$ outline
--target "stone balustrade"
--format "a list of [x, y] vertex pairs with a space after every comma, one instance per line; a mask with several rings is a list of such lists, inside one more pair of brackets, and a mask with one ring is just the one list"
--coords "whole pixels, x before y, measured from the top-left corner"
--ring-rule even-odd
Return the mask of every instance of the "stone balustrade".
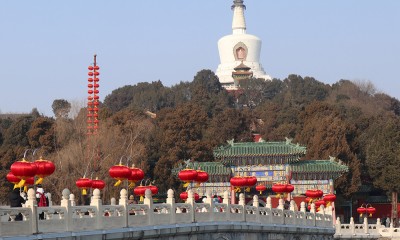
[[[253, 196], [253, 206], [245, 205], [244, 194], [239, 195], [239, 204], [230, 204], [228, 193], [224, 193], [223, 203], [213, 203], [211, 193], [207, 193], [207, 197], [204, 203], [195, 203], [193, 193], [190, 189], [186, 203], [176, 203], [173, 190], [169, 190], [166, 203], [153, 203], [150, 189], [146, 191], [143, 204], [128, 204], [128, 195], [125, 189], [120, 190], [120, 197], [117, 205], [115, 199], [111, 200], [111, 205], [103, 205], [100, 196], [100, 191], [95, 189], [89, 206], [76, 206], [74, 195], [67, 189], [63, 190], [61, 203], [58, 207], [54, 204], [50, 207], [37, 207], [34, 189], [28, 189], [28, 199], [24, 208], [17, 208], [1, 207], [0, 236], [9, 236], [69, 232], [91, 231], [113, 229], [161, 226], [166, 225], [219, 222], [223, 223], [234, 222], [249, 224], [258, 224], [264, 226], [287, 226], [323, 229], [333, 229], [332, 214], [332, 209], [321, 207], [317, 213], [313, 203], [310, 212], [306, 212], [304, 203], [302, 203], [299, 212], [293, 200], [290, 205], [290, 209], [284, 209], [283, 199], [277, 208], [271, 208], [271, 199], [267, 198], [266, 207], [259, 207], [258, 195]], [[23, 216], [23, 221], [15, 221], [15, 217], [20, 212]], [[337, 231], [346, 232], [347, 228], [337, 227]], [[45, 219], [38, 219], [42, 212]]]

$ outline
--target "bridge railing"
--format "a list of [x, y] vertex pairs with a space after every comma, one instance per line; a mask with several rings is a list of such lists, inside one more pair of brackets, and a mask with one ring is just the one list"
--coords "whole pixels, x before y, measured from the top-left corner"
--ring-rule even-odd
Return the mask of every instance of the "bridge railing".
[[[271, 208], [271, 198], [267, 198], [267, 203], [265, 207], [260, 207], [257, 194], [253, 198], [253, 206], [245, 205], [244, 195], [240, 194], [238, 204], [230, 204], [228, 194], [224, 193], [223, 203], [215, 203], [208, 192], [204, 203], [195, 203], [193, 192], [189, 189], [188, 198], [185, 203], [175, 203], [173, 190], [169, 190], [166, 203], [154, 203], [150, 191], [146, 191], [143, 204], [128, 204], [128, 195], [125, 189], [121, 190], [118, 205], [113, 198], [110, 205], [103, 205], [100, 196], [100, 190], [95, 189], [89, 206], [76, 206], [74, 196], [68, 189], [64, 189], [60, 206], [38, 207], [36, 201], [34, 189], [29, 189], [25, 208], [14, 208], [4, 207], [0, 208], [0, 236], [31, 235], [29, 234], [75, 231], [73, 232], [83, 231], [113, 229], [129, 227], [135, 227], [192, 223], [199, 222], [241, 222], [256, 223], [264, 225], [287, 225], [323, 228], [332, 228], [332, 209], [321, 207], [317, 213], [313, 203], [310, 212], [306, 212], [304, 203], [302, 203], [299, 212], [293, 200], [289, 209], [284, 209], [284, 204], [281, 198], [277, 208]], [[17, 216], [21, 213], [22, 221], [17, 221]]]

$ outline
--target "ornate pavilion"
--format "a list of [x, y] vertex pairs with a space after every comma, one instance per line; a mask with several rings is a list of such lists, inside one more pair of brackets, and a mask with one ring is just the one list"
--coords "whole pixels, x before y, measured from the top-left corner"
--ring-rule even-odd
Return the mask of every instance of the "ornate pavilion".
[[232, 139], [227, 145], [218, 147], [214, 151], [215, 162], [189, 162], [186, 167], [206, 171], [209, 175], [209, 181], [203, 184], [195, 190], [201, 195], [205, 195], [206, 190], [210, 189], [213, 194], [222, 195], [224, 191], [231, 192], [230, 178], [236, 175], [247, 176], [255, 176], [257, 179], [257, 184], [264, 184], [271, 194], [272, 184], [289, 181], [296, 188], [291, 196], [296, 196], [304, 194], [307, 189], [319, 189], [326, 193], [334, 192], [333, 181], [344, 173], [348, 171], [348, 167], [338, 160], [333, 157], [326, 160], [299, 160], [306, 154], [306, 147], [292, 143], [289, 138], [285, 141], [279, 142], [264, 142], [266, 141], [235, 143]]

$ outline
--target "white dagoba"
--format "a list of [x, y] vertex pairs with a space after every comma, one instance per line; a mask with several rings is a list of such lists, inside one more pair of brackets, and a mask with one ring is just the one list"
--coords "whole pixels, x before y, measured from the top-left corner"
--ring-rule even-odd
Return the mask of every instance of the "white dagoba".
[[236, 90], [237, 86], [232, 77], [232, 73], [237, 65], [243, 64], [249, 67], [253, 73], [253, 76], [257, 78], [263, 78], [267, 80], [271, 80], [270, 76], [266, 74], [261, 64], [259, 63], [261, 47], [261, 41], [258, 37], [246, 33], [246, 26], [244, 14], [246, 7], [243, 3], [243, 0], [234, 0], [232, 5], [233, 15], [232, 28], [233, 34], [222, 37], [218, 42], [218, 47], [220, 59], [220, 63], [216, 71], [216, 73], [222, 86], [228, 90]]

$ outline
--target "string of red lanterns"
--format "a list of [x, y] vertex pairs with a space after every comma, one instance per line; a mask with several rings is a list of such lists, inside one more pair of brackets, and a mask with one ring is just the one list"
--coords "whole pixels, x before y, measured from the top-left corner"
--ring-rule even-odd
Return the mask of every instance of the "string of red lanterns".
[[357, 211], [360, 215], [360, 217], [365, 214], [367, 216], [372, 217], [372, 216], [376, 211], [376, 209], [370, 204], [362, 204], [358, 209], [357, 207]]

